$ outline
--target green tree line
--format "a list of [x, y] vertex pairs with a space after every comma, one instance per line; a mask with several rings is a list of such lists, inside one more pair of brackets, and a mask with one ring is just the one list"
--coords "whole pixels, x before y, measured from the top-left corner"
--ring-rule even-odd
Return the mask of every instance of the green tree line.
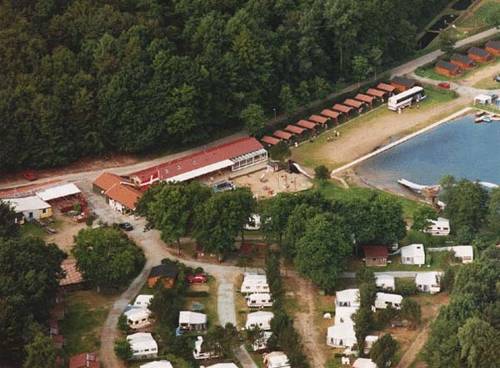
[[258, 131], [264, 117], [273, 115], [273, 111], [291, 112], [299, 105], [327, 95], [335, 83], [364, 78], [376, 67], [404, 59], [414, 52], [416, 31], [450, 0], [293, 0], [273, 1], [251, 0], [173, 0], [169, 1], [81, 0], [4, 1], [0, 6], [0, 57], [2, 64], [0, 71], [0, 130], [2, 141], [0, 148], [0, 171], [31, 167], [35, 168], [62, 165], [84, 156], [118, 152], [134, 153], [181, 146], [206, 139], [215, 132], [247, 123], [253, 132]]

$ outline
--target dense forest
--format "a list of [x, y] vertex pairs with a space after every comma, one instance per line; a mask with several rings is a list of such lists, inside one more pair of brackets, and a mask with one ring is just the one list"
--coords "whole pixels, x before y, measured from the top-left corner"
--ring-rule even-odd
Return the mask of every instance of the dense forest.
[[249, 106], [258, 106], [269, 117], [275, 111], [291, 111], [298, 105], [322, 97], [331, 92], [335, 83], [362, 79], [375, 67], [381, 67], [411, 55], [414, 50], [416, 33], [448, 0], [165, 0], [10, 0], [0, 4], [0, 58], [2, 65], [0, 72], [0, 171], [61, 165], [83, 156], [116, 152], [143, 152], [207, 139], [215, 131], [240, 126], [242, 113]]

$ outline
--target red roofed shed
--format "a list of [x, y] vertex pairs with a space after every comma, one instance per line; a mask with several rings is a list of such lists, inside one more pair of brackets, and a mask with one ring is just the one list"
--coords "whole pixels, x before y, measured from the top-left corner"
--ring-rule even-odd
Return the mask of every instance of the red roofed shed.
[[500, 40], [491, 40], [487, 42], [485, 46], [485, 50], [491, 54], [496, 56], [500, 56]]
[[369, 88], [366, 93], [371, 96], [384, 100], [387, 95], [388, 95], [388, 92], [374, 88]]
[[325, 109], [321, 111], [321, 115], [322, 115], [334, 120], [337, 124], [338, 123], [338, 119], [340, 115], [340, 113], [339, 112], [328, 109]]
[[468, 57], [473, 60], [477, 62], [486, 62], [492, 59], [492, 55], [487, 51], [483, 49], [476, 47], [471, 47], [468, 51]]
[[372, 106], [375, 99], [375, 97], [373, 96], [368, 95], [364, 94], [358, 93], [355, 97], [356, 100], [361, 101]]
[[383, 83], [379, 83], [376, 88], [376, 89], [384, 91], [389, 93], [393, 93], [395, 91], [396, 87], [390, 84]]
[[316, 126], [316, 123], [306, 120], [300, 120], [295, 124], [297, 125], [310, 130], [314, 130]]
[[327, 124], [328, 120], [326, 117], [318, 115], [312, 115], [307, 119], [314, 122], [315, 122], [319, 124]]
[[273, 146], [279, 143], [281, 140], [277, 138], [269, 136], [263, 136], [261, 139], [262, 142], [270, 146]]
[[352, 107], [358, 111], [358, 113], [361, 113], [365, 104], [364, 102], [358, 101], [354, 99], [346, 99], [343, 103], [344, 105]]
[[306, 130], [307, 129], [298, 126], [292, 125], [287, 125], [285, 128], [286, 131], [299, 135], [303, 134]]
[[388, 257], [388, 249], [386, 246], [372, 245], [366, 245], [362, 247], [364, 253], [366, 266], [386, 266]]
[[69, 363], [69, 368], [100, 368], [100, 365], [97, 353], [83, 353], [71, 357]]
[[293, 134], [288, 132], [286, 132], [282, 130], [278, 130], [273, 133], [273, 134], [275, 137], [288, 141], [292, 138]]
[[353, 110], [353, 108], [345, 105], [340, 104], [336, 104], [331, 108], [334, 110], [343, 113], [347, 115]]

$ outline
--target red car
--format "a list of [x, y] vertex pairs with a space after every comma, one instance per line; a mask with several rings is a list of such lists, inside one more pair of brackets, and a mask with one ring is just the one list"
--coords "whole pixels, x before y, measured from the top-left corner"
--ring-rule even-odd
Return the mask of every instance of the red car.
[[38, 176], [36, 172], [32, 170], [27, 170], [23, 172], [23, 176], [26, 180], [30, 181], [34, 181], [38, 179]]
[[208, 276], [205, 274], [191, 274], [186, 277], [187, 281], [192, 284], [197, 283], [206, 283], [208, 280]]
[[442, 82], [438, 84], [439, 87], [445, 89], [450, 89], [450, 83], [446, 82]]

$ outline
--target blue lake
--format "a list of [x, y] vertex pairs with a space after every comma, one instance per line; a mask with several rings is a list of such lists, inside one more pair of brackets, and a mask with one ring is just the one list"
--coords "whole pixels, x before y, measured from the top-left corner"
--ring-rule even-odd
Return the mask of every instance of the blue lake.
[[362, 163], [356, 168], [356, 172], [366, 181], [377, 186], [389, 189], [399, 189], [397, 179], [404, 178], [417, 183], [430, 185], [437, 184], [444, 175], [452, 175], [458, 178], [464, 178], [500, 184], [500, 122], [474, 124], [474, 116], [467, 116], [443, 124], [406, 142], [380, 154]]

